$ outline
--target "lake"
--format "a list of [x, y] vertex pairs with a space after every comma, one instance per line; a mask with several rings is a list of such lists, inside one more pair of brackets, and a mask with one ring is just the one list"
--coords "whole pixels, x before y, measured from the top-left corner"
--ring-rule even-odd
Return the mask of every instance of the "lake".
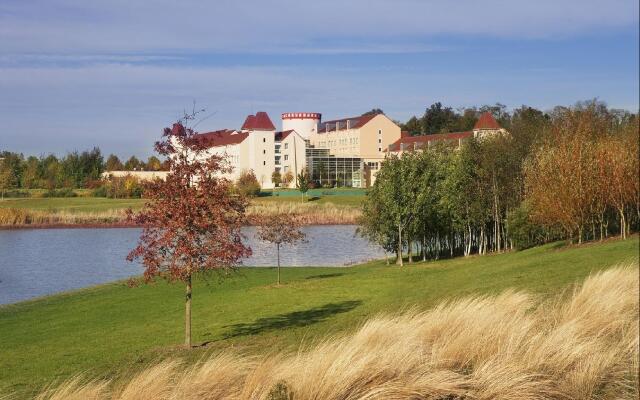
[[[138, 263], [130, 263], [125, 260], [126, 255], [136, 245], [141, 229], [129, 228], [75, 229], [34, 229], [0, 230], [0, 304], [7, 304], [64, 291], [76, 289], [122, 279], [141, 274], [142, 269]], [[348, 225], [304, 226], [307, 242], [290, 247], [281, 247], [281, 265], [286, 266], [342, 266], [384, 257], [382, 250], [354, 234], [357, 227]], [[244, 229], [248, 245], [253, 249], [253, 255], [243, 261], [246, 266], [272, 266], [276, 264], [276, 247], [255, 239], [255, 228], [249, 227]]]

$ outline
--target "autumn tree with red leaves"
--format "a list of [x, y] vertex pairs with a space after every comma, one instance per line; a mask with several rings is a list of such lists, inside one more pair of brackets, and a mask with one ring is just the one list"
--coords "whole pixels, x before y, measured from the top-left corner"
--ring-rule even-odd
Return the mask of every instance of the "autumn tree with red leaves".
[[157, 180], [148, 184], [145, 191], [146, 202], [144, 208], [137, 214], [130, 213], [129, 219], [144, 227], [137, 247], [126, 256], [129, 261], [140, 259], [144, 267], [144, 277], [147, 282], [161, 276], [171, 282], [180, 281], [186, 284], [185, 313], [185, 345], [191, 348], [191, 317], [192, 279], [195, 273], [209, 271], [228, 272], [236, 266], [242, 258], [251, 255], [251, 249], [243, 244], [241, 228], [245, 221], [246, 199], [233, 193], [233, 184], [222, 175], [230, 171], [230, 166], [223, 157], [206, 155], [207, 143], [187, 125], [196, 118], [197, 112], [193, 112], [164, 130], [162, 140], [155, 144], [155, 150], [167, 159], [169, 170], [165, 180]]
[[291, 245], [305, 240], [305, 235], [300, 229], [300, 224], [299, 219], [294, 216], [287, 214], [276, 214], [261, 218], [258, 227], [257, 235], [260, 240], [266, 241], [276, 245], [277, 253], [277, 284], [280, 285], [280, 249], [281, 245]]

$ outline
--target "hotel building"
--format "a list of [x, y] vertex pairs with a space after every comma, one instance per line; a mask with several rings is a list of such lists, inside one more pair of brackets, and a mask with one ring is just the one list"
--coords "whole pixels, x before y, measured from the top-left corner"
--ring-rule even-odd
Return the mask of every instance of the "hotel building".
[[375, 181], [375, 174], [380, 167], [389, 146], [401, 138], [400, 128], [384, 114], [375, 114], [321, 122], [321, 114], [304, 112], [282, 114], [282, 131], [277, 131], [269, 116], [263, 111], [247, 117], [240, 130], [227, 129], [198, 134], [199, 139], [207, 141], [209, 156], [214, 154], [227, 157], [233, 168], [227, 177], [235, 181], [243, 171], [252, 170], [262, 187], [268, 189], [276, 187], [271, 179], [274, 171], [278, 171], [283, 176], [290, 172], [294, 179], [288, 185], [295, 188], [298, 173], [306, 169], [316, 185], [328, 187], [338, 186], [357, 187], [367, 187]]

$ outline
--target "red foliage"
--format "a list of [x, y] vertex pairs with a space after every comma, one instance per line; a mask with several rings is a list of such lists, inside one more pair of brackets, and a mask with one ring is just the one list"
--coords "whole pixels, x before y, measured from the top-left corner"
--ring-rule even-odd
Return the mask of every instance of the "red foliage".
[[[248, 203], [244, 197], [232, 194], [232, 183], [220, 176], [231, 168], [222, 157], [205, 155], [206, 146], [192, 129], [187, 128], [181, 123], [174, 123], [171, 129], [165, 128], [162, 140], [155, 144], [156, 151], [167, 158], [169, 173], [164, 181], [158, 180], [148, 183], [145, 192], [148, 201], [140, 213], [129, 212], [129, 220], [144, 227], [138, 245], [127, 256], [127, 260], [141, 259], [145, 269], [144, 276], [147, 281], [159, 276], [172, 280], [189, 281], [193, 273], [200, 271], [229, 269], [238, 264], [241, 259], [251, 254], [251, 249], [243, 244], [241, 228], [245, 220], [245, 210]], [[191, 119], [186, 115], [185, 122]]]

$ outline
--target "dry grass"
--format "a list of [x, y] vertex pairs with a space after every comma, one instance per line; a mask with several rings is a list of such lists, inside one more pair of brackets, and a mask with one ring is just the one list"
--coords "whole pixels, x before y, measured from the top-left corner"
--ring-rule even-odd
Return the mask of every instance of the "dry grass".
[[330, 339], [292, 355], [279, 355], [257, 359], [226, 352], [186, 369], [177, 361], [169, 360], [142, 372], [121, 387], [107, 387], [104, 382], [81, 383], [75, 379], [41, 395], [40, 400], [87, 398], [92, 399], [293, 399], [297, 400], [370, 399], [632, 399], [638, 398], [638, 272], [636, 267], [616, 267], [591, 276], [573, 292], [541, 304], [526, 293], [508, 291], [499, 295], [452, 300], [425, 312], [411, 311], [395, 316], [381, 316], [368, 321], [355, 333], [345, 337]]
[[110, 224], [121, 223], [125, 221], [125, 210], [119, 209], [114, 209], [101, 211], [87, 212], [51, 211], [8, 208], [0, 208], [0, 226], [5, 226], [9, 227], [13, 226], [32, 225], [74, 225], [97, 224]]
[[248, 210], [248, 215], [251, 221], [252, 217], [279, 214], [294, 214], [299, 216], [301, 224], [313, 224], [317, 225], [328, 224], [356, 224], [358, 219], [361, 215], [361, 211], [359, 207], [337, 205], [332, 203], [296, 202], [264, 202], [251, 204]]
[[[105, 224], [118, 224], [125, 223], [125, 209], [111, 209], [99, 211], [86, 212], [51, 210], [52, 211], [9, 208], [0, 208], [0, 226], [8, 227], [30, 225], [82, 225]], [[300, 223], [306, 225], [317, 224], [356, 224], [361, 214], [360, 209], [356, 207], [335, 205], [331, 203], [316, 204], [312, 202], [303, 203], [293, 202], [271, 202], [265, 203], [250, 204], [247, 214], [250, 222], [255, 221], [258, 216], [280, 214], [294, 214], [299, 216]]]

